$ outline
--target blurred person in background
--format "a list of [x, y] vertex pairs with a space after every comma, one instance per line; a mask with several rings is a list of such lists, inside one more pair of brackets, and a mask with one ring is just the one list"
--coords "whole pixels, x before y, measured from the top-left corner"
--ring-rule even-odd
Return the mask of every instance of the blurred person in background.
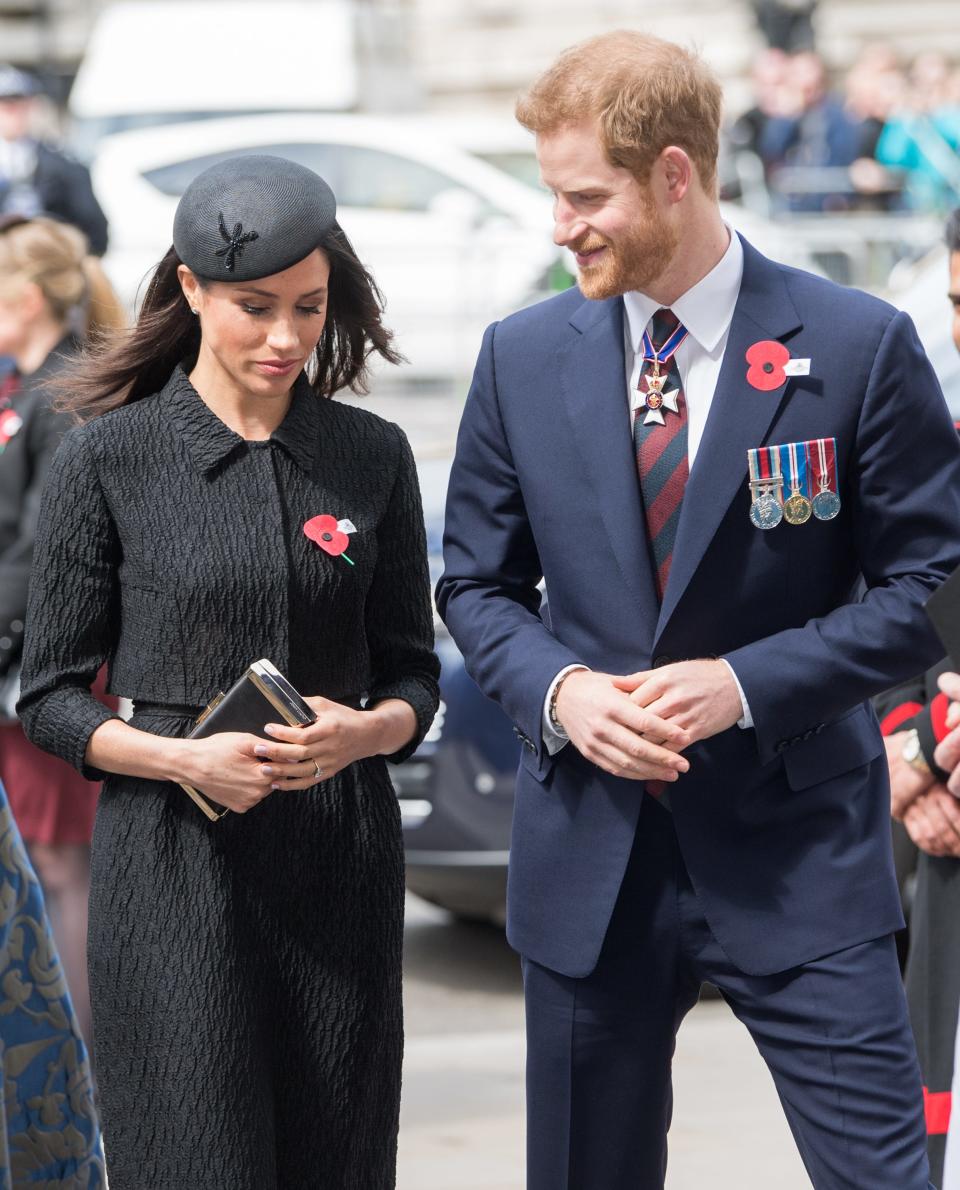
[[91, 253], [101, 257], [106, 250], [108, 236], [106, 218], [93, 192], [89, 170], [61, 150], [39, 139], [34, 133], [37, 99], [41, 91], [35, 79], [24, 71], [0, 63], [0, 216], [15, 214], [26, 216], [45, 214], [78, 227], [85, 234]]
[[49, 218], [12, 216], [0, 221], [0, 353], [13, 359], [16, 368], [0, 402], [0, 753], [0, 776], [45, 892], [53, 926], [82, 1029], [90, 1040], [90, 1018], [86, 962], [86, 933], [90, 843], [99, 785], [83, 779], [63, 762], [28, 742], [13, 711], [18, 692], [28, 585], [41, 494], [51, 460], [71, 419], [53, 408], [48, 386], [75, 356], [85, 338], [120, 327], [124, 316], [97, 259], [88, 255], [86, 240], [76, 228]]
[[[960, 1000], [960, 804], [947, 788], [950, 773], [937, 763], [937, 749], [948, 733], [949, 698], [939, 688], [940, 678], [951, 668], [946, 658], [920, 677], [897, 687], [876, 699], [890, 772], [892, 818], [902, 823], [919, 852], [916, 885], [911, 909], [909, 947], [905, 977], [909, 1009], [924, 1083], [925, 1111], [932, 1180], [939, 1186], [943, 1168], [945, 1140], [951, 1114], [954, 1044]], [[953, 311], [953, 340], [960, 352], [960, 212], [956, 210], [947, 222], [946, 237], [949, 254], [949, 296]]]
[[745, 151], [760, 156], [763, 137], [767, 124], [772, 118], [791, 114], [792, 108], [791, 102], [792, 94], [788, 84], [789, 70], [789, 58], [782, 50], [770, 48], [762, 51], [754, 58], [751, 69], [751, 79], [754, 101], [754, 105], [737, 118], [731, 126], [728, 134], [731, 147], [734, 151]]
[[892, 110], [878, 139], [875, 151], [876, 160], [883, 165], [906, 173], [906, 197], [910, 205], [919, 209], [944, 210], [960, 202], [960, 105], [957, 94], [956, 73], [942, 53], [928, 52], [917, 57], [909, 71], [906, 88], [899, 105]]
[[759, 30], [771, 48], [789, 53], [815, 49], [815, 35], [813, 20], [817, 6], [817, 0], [750, 0]]
[[[843, 209], [850, 205], [849, 186], [831, 188], [828, 176], [821, 171], [845, 169], [857, 158], [861, 133], [859, 123], [850, 116], [842, 99], [829, 89], [825, 65], [818, 54], [809, 51], [794, 55], [788, 62], [787, 89], [793, 94], [789, 111], [766, 121], [759, 143], [759, 150], [772, 186], [783, 191], [783, 202], [791, 211], [817, 211]], [[784, 168], [791, 171], [789, 184], [780, 175]]]
[[882, 44], [874, 44], [864, 48], [848, 73], [845, 82], [846, 110], [858, 128], [857, 157], [850, 167], [851, 180], [860, 197], [859, 206], [871, 209], [892, 210], [902, 205], [903, 182], [901, 171], [883, 166], [876, 159], [876, 149], [888, 121], [902, 103], [906, 88], [906, 78], [892, 47]]

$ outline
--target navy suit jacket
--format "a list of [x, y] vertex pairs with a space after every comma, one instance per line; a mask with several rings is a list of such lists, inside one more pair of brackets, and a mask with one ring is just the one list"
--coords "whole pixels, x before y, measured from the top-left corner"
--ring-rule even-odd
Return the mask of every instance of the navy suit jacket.
[[[900, 928], [902, 919], [891, 859], [887, 774], [881, 739], [869, 697], [931, 665], [944, 652], [922, 610], [925, 599], [960, 561], [960, 442], [909, 317], [876, 299], [769, 261], [745, 243], [744, 273], [717, 388], [684, 498], [668, 585], [660, 606], [650, 563], [626, 400], [622, 300], [586, 301], [576, 289], [511, 316], [486, 332], [460, 429], [447, 506], [444, 573], [437, 588], [437, 605], [481, 689], [500, 703], [525, 741], [517, 785], [508, 892], [508, 937], [518, 951], [563, 974], [583, 977], [596, 964], [631, 849], [645, 786], [602, 772], [569, 745], [550, 758], [542, 741], [541, 718], [545, 694], [557, 671], [571, 662], [622, 675], [670, 659], [724, 656], [738, 675], [753, 714], [755, 729], [732, 728], [687, 750], [691, 768], [670, 790], [679, 845], [710, 925], [730, 958], [748, 974], [774, 973]], [[836, 520], [759, 531], [749, 522], [748, 448], [835, 436], [842, 510]], [[745, 352], [752, 343], [774, 338], [811, 363], [810, 372], [766, 393], [747, 384]], [[549, 615], [541, 615], [540, 577], [549, 596]]]

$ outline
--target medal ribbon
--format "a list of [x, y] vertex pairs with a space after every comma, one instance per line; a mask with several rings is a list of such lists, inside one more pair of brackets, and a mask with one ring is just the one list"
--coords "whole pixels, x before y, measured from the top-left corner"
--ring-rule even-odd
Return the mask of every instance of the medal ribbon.
[[689, 333], [683, 325], [679, 323], [676, 328], [661, 346], [658, 352], [655, 348], [646, 328], [642, 335], [643, 363], [654, 363], [659, 368], [668, 365], [674, 355]]
[[783, 473], [788, 476], [791, 495], [798, 494], [808, 497], [810, 493], [807, 489], [807, 463], [806, 444], [800, 443], [791, 443], [779, 446]]
[[748, 466], [751, 490], [754, 490], [760, 479], [759, 457], [759, 450], [755, 448], [748, 450]]
[[[817, 459], [815, 470], [818, 491], [830, 491], [836, 494], [836, 438], [819, 439], [806, 445], [811, 455], [815, 447], [817, 452]], [[810, 458], [811, 470], [814, 470], [813, 462]]]
[[782, 483], [782, 470], [778, 446], [769, 447], [755, 448], [748, 450], [748, 466], [752, 483], [759, 486], [780, 487]]

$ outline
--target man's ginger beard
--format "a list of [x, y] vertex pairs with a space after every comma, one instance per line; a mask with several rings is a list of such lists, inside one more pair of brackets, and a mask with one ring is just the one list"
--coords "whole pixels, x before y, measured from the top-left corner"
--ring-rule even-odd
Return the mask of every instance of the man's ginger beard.
[[680, 233], [660, 215], [654, 203], [644, 194], [642, 203], [637, 212], [637, 218], [631, 229], [612, 241], [594, 231], [568, 246], [575, 252], [586, 253], [602, 247], [607, 249], [596, 264], [578, 268], [578, 286], [587, 299], [600, 300], [620, 295], [633, 290], [644, 292], [664, 273], [679, 246]]

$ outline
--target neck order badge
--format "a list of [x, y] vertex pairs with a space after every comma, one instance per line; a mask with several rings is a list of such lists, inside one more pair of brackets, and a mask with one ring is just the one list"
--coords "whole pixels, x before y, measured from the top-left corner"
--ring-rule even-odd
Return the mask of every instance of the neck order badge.
[[[675, 388], [667, 392], [662, 391], [669, 375], [670, 364], [676, 352], [688, 335], [686, 328], [677, 321], [675, 327], [657, 349], [648, 331], [644, 330], [642, 338], [643, 365], [652, 365], [651, 370], [641, 374], [640, 385], [646, 384], [646, 391], [642, 392], [644, 406], [647, 411], [643, 424], [665, 424], [662, 408], [674, 413], [679, 413], [679, 389]], [[667, 315], [675, 320], [675, 315], [668, 311]], [[661, 373], [661, 368], [667, 369]]]

